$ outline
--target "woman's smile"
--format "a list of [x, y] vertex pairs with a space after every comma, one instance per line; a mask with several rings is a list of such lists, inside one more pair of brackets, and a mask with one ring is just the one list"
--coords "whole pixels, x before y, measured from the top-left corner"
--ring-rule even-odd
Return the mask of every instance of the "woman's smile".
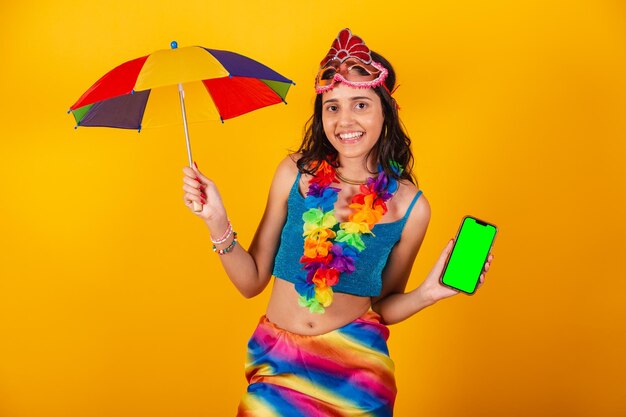
[[340, 140], [344, 143], [348, 144], [357, 143], [361, 139], [364, 134], [365, 133], [361, 131], [359, 132], [350, 132], [340, 133], [337, 135]]

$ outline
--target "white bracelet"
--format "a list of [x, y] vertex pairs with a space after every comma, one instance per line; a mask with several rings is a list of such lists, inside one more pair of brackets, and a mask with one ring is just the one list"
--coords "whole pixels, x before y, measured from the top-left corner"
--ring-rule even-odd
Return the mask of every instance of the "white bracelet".
[[217, 244], [221, 244], [225, 242], [231, 235], [233, 232], [232, 226], [230, 222], [230, 220], [228, 220], [228, 226], [226, 230], [220, 238], [215, 240], [211, 236], [211, 242], [217, 245]]

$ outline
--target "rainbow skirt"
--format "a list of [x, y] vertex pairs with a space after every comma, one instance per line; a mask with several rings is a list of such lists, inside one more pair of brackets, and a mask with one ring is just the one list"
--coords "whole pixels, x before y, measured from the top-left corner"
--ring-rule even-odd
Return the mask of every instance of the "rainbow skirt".
[[237, 416], [242, 417], [257, 416], [272, 417], [276, 416], [313, 417], [364, 417], [368, 416], [385, 417], [392, 416], [396, 392], [393, 362], [389, 356], [387, 344], [389, 330], [380, 320], [380, 316], [371, 310], [345, 326], [324, 334], [312, 336], [295, 334], [280, 328], [262, 316], [248, 344], [246, 375], [249, 385], [240, 403]]

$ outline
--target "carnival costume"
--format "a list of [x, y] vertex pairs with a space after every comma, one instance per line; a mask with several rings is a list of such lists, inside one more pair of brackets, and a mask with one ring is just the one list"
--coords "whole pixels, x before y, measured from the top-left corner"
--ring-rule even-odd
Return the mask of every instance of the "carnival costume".
[[[378, 314], [370, 310], [359, 318], [331, 332], [312, 336], [295, 334], [280, 328], [262, 316], [248, 344], [246, 371], [249, 386], [239, 406], [238, 416], [351, 417], [392, 416], [396, 392], [393, 362], [389, 356], [387, 345], [389, 331]], [[349, 206], [353, 211], [346, 222], [339, 223], [334, 215], [334, 208], [340, 189], [332, 186], [339, 181], [330, 156], [328, 161], [319, 161], [310, 180], [306, 198], [299, 193], [300, 171], [296, 177], [288, 198], [287, 215], [274, 265], [273, 276], [293, 283], [299, 295], [298, 304], [315, 314], [321, 314], [332, 304], [334, 291], [361, 296], [379, 296], [382, 288], [382, 272], [392, 248], [398, 241], [410, 213], [421, 192], [417, 193], [402, 219], [391, 223], [378, 223], [387, 211], [386, 202], [392, 198], [398, 187], [396, 179], [388, 177], [380, 166], [377, 174], [360, 186], [360, 193], [354, 196]], [[344, 28], [334, 42], [328, 55], [322, 60], [316, 82], [317, 94], [330, 90], [339, 82], [358, 88], [371, 88], [383, 85], [388, 70], [371, 59], [370, 51], [361, 39]], [[391, 166], [397, 175], [401, 175], [402, 167], [392, 161]]]

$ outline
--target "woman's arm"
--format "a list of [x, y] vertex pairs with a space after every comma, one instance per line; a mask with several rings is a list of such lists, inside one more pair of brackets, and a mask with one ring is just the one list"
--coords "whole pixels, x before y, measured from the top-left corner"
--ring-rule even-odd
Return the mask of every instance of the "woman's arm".
[[[440, 284], [439, 279], [454, 243], [454, 239], [449, 241], [429, 274], [419, 286], [410, 292], [405, 293], [406, 285], [416, 256], [424, 238], [430, 218], [430, 208], [427, 200], [422, 194], [407, 221], [400, 240], [393, 249], [383, 273], [383, 288], [380, 296], [372, 299], [372, 309], [380, 314], [385, 323], [392, 324], [405, 320], [421, 310], [445, 298], [458, 294], [458, 291], [451, 289]], [[486, 262], [482, 273], [479, 278], [478, 289], [484, 282], [486, 273], [489, 269], [494, 256], [490, 254]]]
[[[232, 251], [220, 256], [223, 268], [235, 286], [245, 298], [253, 297], [262, 292], [269, 282], [282, 228], [286, 219], [288, 195], [297, 172], [297, 167], [289, 155], [277, 167], [270, 189], [264, 213], [248, 250], [243, 249], [239, 244], [235, 245]], [[206, 197], [202, 212], [194, 213], [204, 220], [213, 238], [219, 238], [228, 227], [228, 218], [216, 185], [198, 170], [185, 167], [183, 170], [185, 174], [183, 189], [187, 192], [184, 196], [186, 205], [191, 209], [193, 201], [201, 202], [203, 189]], [[229, 246], [232, 241], [232, 237], [222, 244], [216, 245], [219, 250]]]

